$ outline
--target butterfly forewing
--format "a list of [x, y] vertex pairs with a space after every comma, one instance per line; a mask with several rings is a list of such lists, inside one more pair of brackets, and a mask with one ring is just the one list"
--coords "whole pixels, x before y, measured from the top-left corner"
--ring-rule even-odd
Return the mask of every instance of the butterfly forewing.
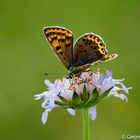
[[44, 29], [44, 33], [51, 47], [55, 53], [58, 57], [62, 64], [68, 69], [73, 65], [73, 43], [74, 37], [72, 33], [68, 30], [64, 28], [58, 27], [45, 27]]

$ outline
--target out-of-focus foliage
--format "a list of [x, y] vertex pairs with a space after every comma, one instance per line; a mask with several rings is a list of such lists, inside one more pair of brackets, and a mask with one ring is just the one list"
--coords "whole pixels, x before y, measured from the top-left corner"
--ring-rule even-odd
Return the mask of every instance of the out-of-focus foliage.
[[[93, 70], [100, 67], [102, 72], [106, 68], [113, 71], [113, 77], [125, 78], [125, 85], [132, 86], [133, 88], [130, 92], [128, 104], [115, 98], [109, 99], [97, 106], [97, 119], [95, 122], [91, 122], [91, 131], [92, 139], [103, 140], [101, 139], [116, 140], [121, 139], [122, 134], [140, 135], [139, 131], [140, 129], [139, 121], [140, 115], [140, 93], [139, 79], [140, 75], [140, 65], [139, 61], [140, 51], [139, 39], [140, 27], [139, 29], [140, 21], [140, 3], [138, 0], [134, 1], [128, 0], [117, 0], [119, 1], [111, 0], [102, 0], [98, 1], [90, 0], [85, 1], [75, 0], [67, 1], [69, 0], [50, 1], [46, 0], [34, 1], [12, 0], [14, 1], [1, 1], [0, 4], [0, 140], [72, 140], [82, 140], [82, 120], [81, 115], [78, 111], [76, 117], [71, 117], [65, 110], [59, 109], [52, 111], [49, 115], [47, 125], [43, 126], [40, 120], [43, 111], [40, 106], [42, 101], [34, 101], [34, 95], [44, 91], [46, 87], [43, 82], [46, 79], [52, 80], [63, 77], [68, 71], [61, 65], [52, 52], [44, 37], [42, 27], [50, 25], [57, 25], [65, 27], [71, 30], [75, 35], [75, 39], [87, 32], [93, 32], [100, 35], [106, 43], [109, 53], [118, 53], [118, 58], [112, 61], [93, 67]], [[47, 72], [48, 76], [43, 75]]]

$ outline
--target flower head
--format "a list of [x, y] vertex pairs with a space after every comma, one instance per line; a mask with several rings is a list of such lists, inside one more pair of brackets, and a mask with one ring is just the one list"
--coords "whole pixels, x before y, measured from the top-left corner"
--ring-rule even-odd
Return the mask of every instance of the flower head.
[[35, 96], [35, 100], [38, 100], [42, 98], [44, 99], [42, 106], [45, 110], [43, 114], [42, 115], [42, 121], [44, 125], [47, 122], [48, 114], [52, 109], [57, 108], [66, 108], [68, 112], [72, 115], [75, 115], [75, 111], [76, 109], [89, 108], [89, 115], [92, 120], [96, 120], [96, 104], [103, 100], [105, 97], [109, 97], [113, 96], [121, 99], [125, 101], [128, 101], [126, 95], [121, 93], [122, 91], [127, 94], [128, 94], [130, 88], [125, 87], [125, 85], [121, 82], [125, 79], [113, 79], [112, 76], [112, 72], [105, 70], [104, 74], [101, 74], [99, 70], [95, 72], [88, 71], [90, 72], [82, 72], [80, 76], [76, 77], [76, 76], [71, 79], [63, 78], [63, 80], [55, 80], [52, 84], [49, 80], [45, 80], [45, 83], [48, 88], [47, 91], [44, 92]]

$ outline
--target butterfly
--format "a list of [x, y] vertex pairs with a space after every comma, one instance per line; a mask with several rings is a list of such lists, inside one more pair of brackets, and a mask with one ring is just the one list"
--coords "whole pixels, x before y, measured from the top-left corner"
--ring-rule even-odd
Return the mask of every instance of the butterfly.
[[93, 65], [111, 60], [117, 57], [117, 54], [108, 54], [108, 51], [106, 50], [106, 46], [104, 42], [101, 37], [93, 33], [87, 33], [78, 38], [76, 42], [74, 44], [74, 37], [73, 33], [69, 30], [63, 27], [55, 26], [48, 26], [48, 27], [43, 28], [45, 36], [49, 43], [52, 49], [55, 54], [59, 59], [62, 64], [69, 70], [69, 77], [80, 74], [81, 72], [85, 71]]

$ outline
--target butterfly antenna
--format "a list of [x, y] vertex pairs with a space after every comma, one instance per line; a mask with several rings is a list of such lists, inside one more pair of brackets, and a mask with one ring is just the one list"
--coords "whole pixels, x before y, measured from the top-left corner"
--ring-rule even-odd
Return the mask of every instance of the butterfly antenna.
[[65, 75], [63, 74], [68, 75], [65, 73], [47, 73], [43, 74], [48, 76], [49, 75], [53, 76], [58, 75]]

